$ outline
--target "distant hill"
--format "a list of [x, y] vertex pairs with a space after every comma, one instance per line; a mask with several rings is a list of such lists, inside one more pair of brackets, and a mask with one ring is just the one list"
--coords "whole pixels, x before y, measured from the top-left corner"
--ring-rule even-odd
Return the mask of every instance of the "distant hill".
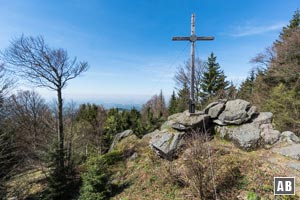
[[118, 108], [122, 110], [122, 109], [125, 110], [129, 110], [133, 108], [135, 108], [140, 111], [142, 107], [142, 105], [140, 104], [124, 104], [108, 103], [101, 103], [102, 106], [107, 109], [114, 108]]

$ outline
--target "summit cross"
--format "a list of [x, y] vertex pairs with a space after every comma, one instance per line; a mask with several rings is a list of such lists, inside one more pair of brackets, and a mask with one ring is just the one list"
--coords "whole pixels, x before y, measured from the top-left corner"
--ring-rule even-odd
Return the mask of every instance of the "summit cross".
[[172, 40], [175, 41], [190, 41], [191, 43], [191, 59], [190, 63], [191, 71], [191, 78], [190, 91], [189, 108], [189, 112], [191, 113], [195, 113], [195, 105], [194, 86], [194, 73], [195, 51], [195, 42], [201, 40], [207, 41], [214, 40], [214, 37], [208, 36], [202, 36], [200, 37], [196, 36], [195, 31], [195, 14], [192, 14], [191, 19], [191, 36], [187, 37], [173, 37]]

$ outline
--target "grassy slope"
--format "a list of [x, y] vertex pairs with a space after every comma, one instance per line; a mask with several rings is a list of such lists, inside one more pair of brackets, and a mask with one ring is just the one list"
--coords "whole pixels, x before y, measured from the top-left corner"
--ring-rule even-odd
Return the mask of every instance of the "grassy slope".
[[[122, 183], [126, 182], [130, 185], [120, 193], [112, 198], [116, 200], [143, 199], [196, 199], [193, 187], [188, 185], [182, 187], [177, 184], [175, 184], [169, 169], [176, 168], [180, 170], [184, 170], [184, 160], [182, 154], [175, 160], [171, 162], [157, 157], [150, 148], [147, 139], [140, 140], [132, 136], [121, 141], [118, 147], [121, 150], [130, 149], [137, 152], [138, 157], [133, 160], [128, 160], [123, 164], [123, 168], [118, 168], [115, 177]], [[275, 154], [268, 150], [263, 149], [251, 152], [245, 152], [235, 147], [229, 142], [219, 139], [215, 139], [209, 142], [212, 149], [219, 152], [228, 152], [224, 154], [214, 154], [214, 160], [225, 160], [230, 158], [234, 160], [238, 163], [241, 175], [237, 185], [228, 192], [220, 192], [220, 199], [247, 199], [247, 197], [255, 194], [263, 199], [274, 199], [273, 192], [273, 176], [291, 176], [300, 177], [300, 173], [291, 169], [285, 167], [284, 163], [289, 162], [289, 159]], [[286, 197], [281, 199], [293, 199], [293, 197]], [[268, 160], [272, 158], [272, 163]], [[294, 199], [298, 199], [297, 195]], [[297, 179], [298, 184], [300, 180]]]
[[[177, 184], [176, 173], [169, 173], [173, 171], [181, 172], [185, 170], [184, 159], [189, 157], [184, 156], [184, 151], [180, 154], [178, 159], [172, 161], [168, 161], [160, 158], [153, 152], [149, 146], [149, 139], [139, 139], [133, 135], [124, 139], [117, 145], [117, 149], [124, 152], [124, 154], [131, 155], [134, 151], [138, 156], [134, 159], [129, 159], [114, 166], [114, 183], [126, 186], [111, 198], [117, 200], [140, 200], [145, 199], [149, 200], [180, 199], [196, 199], [196, 193], [191, 184], [185, 184], [184, 186]], [[213, 151], [222, 153], [216, 153], [213, 155], [214, 167], [221, 164], [224, 167], [233, 160], [238, 164], [241, 174], [238, 183], [228, 191], [219, 191], [219, 199], [247, 199], [247, 196], [255, 194], [263, 199], [274, 199], [273, 192], [273, 176], [295, 176], [298, 184], [299, 182], [300, 172], [286, 167], [284, 164], [290, 161], [289, 159], [275, 154], [268, 150], [263, 149], [251, 152], [245, 152], [233, 146], [232, 143], [219, 139], [215, 139], [209, 142]], [[44, 175], [39, 171], [29, 171], [29, 172], [19, 175], [9, 183], [12, 191], [15, 188], [21, 189], [22, 193], [18, 199], [23, 199], [23, 197], [41, 190], [46, 186], [43, 183]], [[276, 199], [294, 199], [291, 197], [284, 197]], [[293, 198], [298, 200], [299, 196]]]

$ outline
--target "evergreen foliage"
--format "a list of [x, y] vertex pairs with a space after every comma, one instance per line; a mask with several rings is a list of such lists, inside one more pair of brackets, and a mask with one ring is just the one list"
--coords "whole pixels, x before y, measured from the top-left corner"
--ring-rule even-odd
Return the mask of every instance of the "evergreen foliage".
[[270, 96], [264, 105], [263, 109], [271, 112], [274, 114], [274, 118], [273, 122], [275, 125], [275, 127], [281, 131], [290, 130], [292, 130], [299, 135], [300, 127], [299, 122], [300, 112], [299, 107], [300, 109], [300, 95], [299, 91], [291, 90], [290, 90], [282, 83], [272, 89], [270, 95]]
[[80, 196], [79, 200], [100, 200], [109, 199], [113, 189], [113, 185], [111, 181], [112, 172], [109, 167], [122, 159], [122, 154], [116, 151], [112, 152], [108, 153], [101, 156], [97, 155], [91, 156], [88, 160], [85, 165], [86, 171], [82, 176], [83, 183], [80, 192]]
[[142, 119], [142, 123], [144, 127], [145, 132], [151, 132], [160, 127], [161, 124], [167, 119], [168, 113], [168, 109], [167, 109], [163, 93], [161, 90], [159, 95], [155, 95], [142, 106], [141, 115]]
[[177, 100], [176, 95], [174, 90], [173, 92], [170, 99], [168, 109], [169, 115], [171, 115], [177, 113]]
[[188, 89], [186, 82], [183, 86], [183, 88], [178, 91], [177, 106], [177, 111], [175, 112], [184, 112], [182, 111], [188, 110], [189, 106], [190, 93], [189, 88]]
[[288, 25], [285, 27], [283, 27], [282, 31], [279, 36], [280, 39], [275, 42], [275, 44], [279, 44], [286, 39], [291, 36], [292, 33], [297, 30], [300, 25], [300, 13], [298, 9], [297, 9], [294, 14]]
[[254, 83], [256, 76], [255, 78], [255, 74], [254, 70], [251, 70], [250, 74], [246, 79], [246, 80], [242, 82], [239, 89], [238, 94], [237, 94], [239, 98], [246, 100], [251, 101], [252, 96], [254, 91]]
[[224, 73], [220, 68], [219, 62], [218, 64], [216, 60], [218, 58], [215, 56], [213, 52], [212, 52], [210, 56], [208, 58], [206, 69], [203, 74], [201, 87], [202, 91], [201, 95], [203, 99], [202, 103], [205, 102], [211, 97], [218, 95], [221, 97], [225, 97], [225, 91], [229, 85], [228, 81], [225, 81], [226, 77]]

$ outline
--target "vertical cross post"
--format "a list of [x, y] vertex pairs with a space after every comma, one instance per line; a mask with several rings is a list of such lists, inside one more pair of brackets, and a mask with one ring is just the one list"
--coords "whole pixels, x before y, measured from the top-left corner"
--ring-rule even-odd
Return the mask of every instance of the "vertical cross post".
[[175, 41], [190, 41], [191, 43], [191, 55], [190, 66], [191, 70], [190, 91], [189, 108], [189, 112], [191, 113], [195, 113], [195, 103], [194, 86], [195, 88], [194, 81], [194, 72], [195, 52], [195, 42], [199, 40], [203, 40], [206, 41], [210, 40], [214, 40], [214, 37], [197, 37], [195, 33], [195, 14], [192, 14], [191, 19], [191, 36], [189, 37], [173, 37], [172, 40]]

